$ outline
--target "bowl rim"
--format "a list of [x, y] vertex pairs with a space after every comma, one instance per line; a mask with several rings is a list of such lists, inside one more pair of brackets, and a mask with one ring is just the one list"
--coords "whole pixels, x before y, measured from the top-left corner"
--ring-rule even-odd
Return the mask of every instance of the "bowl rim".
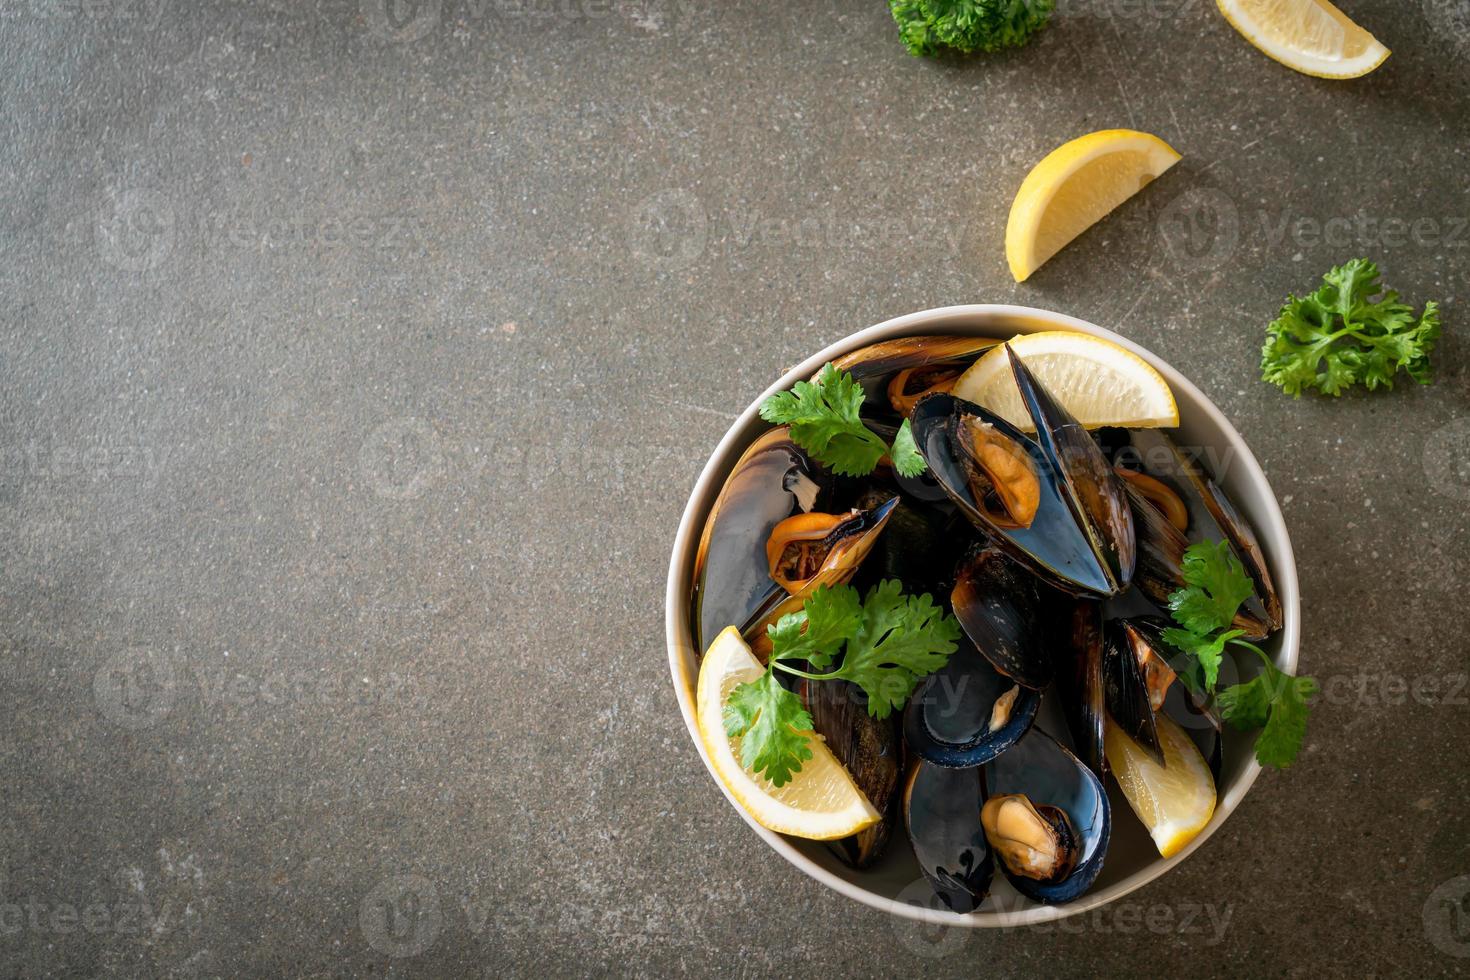
[[666, 588], [665, 626], [671, 677], [687, 731], [712, 780], [739, 816], [782, 857], [809, 876], [842, 895], [876, 909], [921, 923], [977, 928], [1000, 928], [1051, 922], [1102, 907], [1157, 879], [1202, 846], [1238, 807], [1262, 770], [1252, 757], [1241, 774], [1219, 793], [1212, 821], [1191, 843], [1170, 859], [1157, 858], [1120, 880], [1064, 905], [982, 910], [960, 914], [885, 897], [840, 877], [809, 858], [786, 838], [759, 825], [734, 799], [714, 771], [695, 721], [694, 680], [686, 671], [693, 561], [703, 523], [728, 471], [749, 443], [760, 403], [773, 392], [787, 390], [797, 381], [806, 379], [828, 361], [863, 346], [901, 336], [931, 333], [972, 333], [979, 336], [1058, 329], [1079, 331], [1117, 343], [1158, 369], [1172, 387], [1177, 401], [1202, 414], [1225, 438], [1235, 466], [1244, 467], [1243, 480], [1260, 492], [1262, 520], [1254, 526], [1273, 562], [1273, 575], [1282, 604], [1283, 620], [1276, 663], [1284, 670], [1295, 671], [1300, 644], [1300, 595], [1294, 552], [1279, 504], [1262, 469], [1244, 439], [1214, 403], [1185, 376], [1147, 349], [1109, 330], [1067, 314], [1010, 304], [970, 304], [934, 308], [894, 317], [838, 339], [790, 369], [758, 396], [729, 427], [704, 465], [682, 513], [674, 543]]

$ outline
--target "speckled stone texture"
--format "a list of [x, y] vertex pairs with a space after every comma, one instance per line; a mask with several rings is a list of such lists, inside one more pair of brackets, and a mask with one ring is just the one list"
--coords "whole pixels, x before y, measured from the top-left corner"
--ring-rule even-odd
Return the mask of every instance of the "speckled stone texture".
[[[618, 0], [3, 0], [0, 4], [0, 766], [0, 974], [22, 976], [730, 975], [1062, 977], [1146, 973], [1185, 976], [1452, 975], [1470, 968], [1469, 736], [1470, 413], [1462, 323], [1470, 244], [1470, 9], [1465, 0], [1352, 0], [1343, 5], [1395, 50], [1372, 78], [1340, 85], [1296, 75], [1249, 48], [1205, 0], [1067, 0], [1044, 35], [1021, 52], [953, 64], [908, 57], [881, 2]], [[1279, 496], [1297, 546], [1305, 604], [1304, 666], [1327, 685], [1298, 768], [1265, 777], [1221, 832], [1180, 868], [1108, 911], [1047, 930], [984, 934], [917, 930], [834, 895], [782, 862], [742, 824], [701, 766], [677, 712], [663, 648], [663, 585], [674, 528], [697, 471], [730, 421], [783, 367], [856, 328], [914, 309], [981, 300], [1030, 304], [1076, 314], [1145, 344], [1196, 380], [1251, 442]], [[1257, 379], [1262, 328], [1288, 293], [1308, 291], [1327, 266], [1363, 253], [1410, 299], [1442, 299], [1447, 327], [1433, 388], [1293, 402]], [[1066, 138], [1114, 125], [1155, 131], [1185, 154], [1181, 165], [1019, 287], [1008, 278], [1000, 246], [1011, 196], [1029, 166]]]

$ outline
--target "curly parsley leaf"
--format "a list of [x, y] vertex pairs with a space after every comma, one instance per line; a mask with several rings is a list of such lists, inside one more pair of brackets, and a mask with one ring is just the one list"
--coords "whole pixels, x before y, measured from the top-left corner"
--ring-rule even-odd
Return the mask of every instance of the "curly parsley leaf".
[[738, 685], [727, 699], [723, 714], [724, 727], [728, 737], [741, 737], [741, 765], [754, 772], [761, 773], [776, 787], [784, 786], [813, 754], [807, 742], [814, 723], [798, 696], [782, 686], [769, 667], [758, 680]]
[[1324, 286], [1304, 297], [1289, 296], [1278, 317], [1267, 326], [1267, 339], [1262, 351], [1262, 378], [1298, 398], [1304, 390], [1315, 389], [1333, 397], [1359, 382], [1372, 391], [1380, 387], [1392, 388], [1399, 369], [1421, 385], [1431, 383], [1429, 359], [1440, 333], [1438, 305], [1431, 300], [1417, 317], [1413, 308], [1399, 302], [1397, 293], [1380, 285], [1378, 266], [1365, 259], [1355, 259], [1324, 274]]
[[839, 475], [862, 476], [871, 473], [886, 455], [902, 475], [912, 477], [921, 474], [926, 466], [915, 445], [907, 420], [898, 430], [893, 448], [864, 424], [860, 416], [865, 397], [863, 386], [829, 362], [821, 369], [816, 382], [798, 381], [791, 391], [772, 394], [761, 405], [760, 416], [769, 423], [788, 425], [794, 442]]
[[916, 56], [933, 56], [949, 50], [965, 53], [980, 51], [990, 52], [1024, 44], [1046, 24], [1055, 6], [1054, 0], [889, 0], [890, 11], [899, 28], [900, 38], [910, 53]]
[[1303, 740], [1310, 708], [1306, 700], [1318, 693], [1319, 685], [1313, 677], [1293, 677], [1280, 670], [1260, 651], [1254, 647], [1264, 663], [1264, 672], [1250, 681], [1220, 691], [1218, 702], [1222, 715], [1233, 727], [1244, 730], [1262, 730], [1255, 744], [1255, 754], [1261, 765], [1286, 768], [1295, 760]]

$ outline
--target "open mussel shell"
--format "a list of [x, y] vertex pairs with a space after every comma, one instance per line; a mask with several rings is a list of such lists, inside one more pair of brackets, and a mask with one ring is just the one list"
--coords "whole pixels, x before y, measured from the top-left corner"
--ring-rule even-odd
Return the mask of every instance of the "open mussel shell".
[[778, 427], [763, 434], [746, 450], [730, 474], [705, 523], [696, 557], [695, 621], [701, 651], [727, 626], [746, 627], [785, 594], [771, 578], [765, 548], [770, 534], [777, 524], [795, 514], [816, 508], [830, 481], [791, 440], [788, 427]]
[[906, 745], [922, 759], [940, 767], [969, 768], [983, 765], [1013, 746], [1032, 727], [1039, 705], [1041, 696], [1000, 673], [969, 642], [961, 642], [944, 668], [926, 677], [912, 694], [904, 711], [903, 728]]
[[1106, 704], [1103, 669], [1104, 663], [1104, 633], [1103, 604], [1094, 600], [1074, 599], [1069, 609], [1059, 608], [1057, 614], [1049, 618], [1050, 645], [1056, 666], [1057, 682], [1064, 713], [1078, 756], [1099, 777], [1106, 776], [1107, 766], [1104, 751], [1104, 733], [1106, 721]]
[[804, 678], [798, 686], [798, 693], [813, 720], [813, 729], [842, 764], [876, 810], [885, 815], [883, 820], [855, 835], [832, 843], [831, 848], [842, 860], [856, 868], [865, 868], [880, 857], [891, 834], [902, 762], [902, 749], [895, 718], [876, 719], [870, 715], [862, 689], [846, 681], [813, 681]]
[[[977, 405], [946, 393], [927, 395], [914, 406], [910, 419], [916, 444], [934, 478], [969, 521], [1012, 558], [1039, 577], [1072, 594], [1108, 596], [1119, 588], [1095, 550], [1092, 534], [1080, 529], [1073, 505], [1068, 502], [1066, 485], [1043, 448], [1001, 417]], [[1029, 462], [1038, 483], [1034, 514], [1026, 527], [996, 520], [992, 506], [974, 496], [969, 460], [960, 443], [959, 428], [973, 418], [992, 427], [992, 439], [1004, 440], [1018, 459]]]
[[1087, 537], [1108, 581], [1104, 594], [1115, 594], [1130, 584], [1136, 562], [1132, 513], [1121, 481], [1094, 439], [1029, 370], [1008, 344], [1006, 350], [1017, 387], [1037, 431], [1037, 440], [1051, 460], [1077, 516], [1077, 526]]
[[1243, 604], [1234, 627], [1246, 630], [1248, 639], [1262, 639], [1282, 626], [1281, 603], [1256, 535], [1215, 481], [1163, 431], [1146, 429], [1110, 432], [1109, 439], [1120, 444], [1113, 447], [1112, 458], [1118, 469], [1140, 472], [1164, 485], [1183, 505], [1188, 525], [1183, 531], [1157, 519], [1158, 507], [1139, 515], [1140, 504], [1147, 500], [1145, 493], [1131, 493], [1130, 499], [1138, 526], [1139, 569], [1138, 584], [1154, 601], [1183, 585], [1179, 562], [1184, 547], [1199, 541], [1228, 541], [1255, 586], [1255, 593]]
[[1071, 860], [1069, 872], [1061, 880], [1041, 881], [1017, 873], [1002, 860], [999, 866], [1013, 886], [1025, 896], [1043, 904], [1067, 903], [1089, 890], [1103, 866], [1111, 831], [1111, 810], [1103, 784], [1091, 769], [1044, 731], [1034, 728], [1017, 744], [982, 769], [983, 794], [987, 798], [1024, 794], [1037, 808], [1053, 807], [1065, 814], [1076, 851]]
[[[1183, 560], [1192, 540], [1171, 523], [1160, 510], [1131, 484], [1126, 486], [1126, 492], [1134, 512], [1138, 555], [1138, 566], [1134, 582], [1139, 591], [1160, 608], [1167, 608], [1170, 594], [1187, 586], [1183, 574]], [[1265, 618], [1259, 602], [1253, 598], [1240, 606], [1231, 625], [1243, 631], [1246, 639], [1259, 640], [1266, 638], [1273, 629]]]
[[1041, 691], [1051, 685], [1054, 662], [1046, 650], [1042, 634], [1041, 601], [1035, 579], [995, 546], [986, 546], [972, 552], [957, 571], [950, 601], [956, 617], [973, 645], [1002, 675], [1030, 689]]
[[907, 593], [916, 594], [927, 592], [936, 597], [948, 593], [953, 585], [955, 567], [972, 533], [968, 522], [956, 514], [946, 501], [943, 509], [901, 498], [876, 546], [863, 565], [858, 582], [873, 584], [884, 579], [896, 579], [902, 582]]
[[1165, 761], [1157, 733], [1157, 717], [1161, 712], [1193, 734], [1217, 775], [1220, 761], [1222, 722], [1203, 690], [1175, 670], [1187, 668], [1192, 659], [1163, 640], [1167, 623], [1154, 617], [1110, 620], [1105, 631], [1104, 673], [1107, 711], [1119, 728], [1162, 765]]
[[951, 363], [962, 368], [997, 343], [994, 339], [977, 337], [928, 335], [898, 338], [869, 345], [835, 359], [833, 363], [836, 368], [847, 372], [866, 389], [869, 401], [888, 406], [887, 385], [894, 375], [903, 371]]
[[969, 913], [979, 908], [989, 893], [995, 867], [980, 818], [984, 800], [980, 769], [951, 769], [916, 760], [911, 766], [901, 799], [907, 833], [920, 868], [942, 902], [955, 913]]
[[[1155, 717], [1154, 687], [1161, 685], [1165, 689], [1174, 679], [1173, 673], [1136, 629], [1123, 620], [1108, 622], [1105, 633], [1103, 674], [1107, 709], [1120, 730], [1147, 751], [1160, 766], [1164, 764], [1162, 748], [1158, 738]], [[1159, 689], [1159, 701], [1161, 705], [1163, 689]]]
[[[856, 574], [864, 560], [874, 548], [900, 498], [895, 496], [876, 507], [853, 515], [836, 526], [822, 544], [829, 549], [815, 574], [804, 580], [794, 592], [779, 595], [761, 607], [742, 632], [756, 656], [764, 662], [770, 651], [767, 628], [787, 614], [800, 611], [808, 597], [823, 586], [829, 587], [848, 583]], [[769, 557], [766, 568], [770, 578]]]

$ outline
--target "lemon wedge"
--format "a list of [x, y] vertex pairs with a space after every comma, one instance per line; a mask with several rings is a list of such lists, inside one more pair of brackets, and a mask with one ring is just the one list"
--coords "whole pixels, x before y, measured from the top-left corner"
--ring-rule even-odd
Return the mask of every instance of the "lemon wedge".
[[1216, 806], [1216, 792], [1213, 777], [1203, 756], [1187, 733], [1166, 716], [1158, 715], [1156, 721], [1165, 764], [1161, 766], [1138, 744], [1108, 719], [1105, 726], [1104, 749], [1107, 762], [1131, 807], [1150, 833], [1161, 856], [1168, 858], [1182, 850], [1209, 822]]
[[812, 734], [809, 745], [814, 755], [789, 782], [777, 789], [767, 779], [744, 768], [739, 760], [739, 739], [726, 736], [722, 719], [725, 700], [737, 685], [758, 679], [765, 670], [733, 626], [718, 634], [706, 653], [699, 672], [696, 703], [697, 727], [714, 769], [726, 789], [761, 826], [781, 834], [819, 840], [844, 838], [877, 823], [882, 818], [819, 736]]
[[1047, 155], [1025, 178], [1013, 202], [1006, 231], [1006, 256], [1016, 282], [1024, 281], [1058, 251], [1177, 162], [1181, 155], [1158, 137], [1138, 131], [1118, 129], [1100, 131], [1069, 141]]
[[1390, 54], [1389, 50], [1327, 0], [1217, 0], [1219, 8], [1230, 24], [1261, 52], [1296, 71], [1322, 78], [1343, 79], [1359, 77], [1376, 69]]
[[[1117, 426], [1132, 428], [1171, 427], [1179, 425], [1178, 405], [1166, 380], [1141, 357], [1109, 341], [1073, 331], [1047, 331], [1014, 337], [1007, 344], [1060, 403], [1086, 427]], [[1022, 402], [1003, 346], [997, 346], [978, 359], [955, 383], [952, 394], [994, 411], [1025, 432], [1035, 428]]]

